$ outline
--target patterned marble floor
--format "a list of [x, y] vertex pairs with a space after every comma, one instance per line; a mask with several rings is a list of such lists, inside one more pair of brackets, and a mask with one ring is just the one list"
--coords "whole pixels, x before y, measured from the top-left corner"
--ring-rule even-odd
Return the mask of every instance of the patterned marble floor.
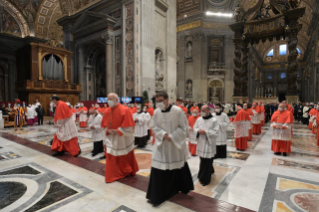
[[[244, 152], [237, 152], [234, 146], [233, 126], [228, 127], [227, 158], [214, 160], [215, 173], [212, 177], [210, 185], [204, 187], [200, 185], [197, 178], [199, 163], [199, 157], [191, 157], [188, 161], [193, 178], [195, 190], [187, 196], [178, 196], [155, 209], [146, 203], [145, 194], [150, 173], [152, 152], [152, 144], [148, 144], [144, 149], [135, 149], [135, 153], [140, 169], [138, 176], [121, 180], [111, 184], [105, 184], [103, 178], [103, 167], [106, 161], [98, 159], [102, 154], [92, 157], [90, 153], [93, 147], [90, 130], [79, 129], [79, 140], [82, 153], [80, 159], [68, 158], [60, 160], [50, 156], [49, 142], [53, 137], [55, 129], [50, 125], [28, 127], [16, 132], [11, 129], [0, 131], [0, 187], [10, 193], [13, 187], [21, 191], [14, 194], [14, 198], [0, 199], [0, 211], [54, 211], [185, 211], [206, 211], [214, 205], [221, 205], [227, 211], [245, 211], [244, 207], [253, 211], [309, 211], [318, 212], [319, 188], [319, 149], [316, 145], [316, 138], [306, 126], [295, 123], [293, 131], [292, 152], [288, 157], [276, 156], [270, 151], [272, 130], [267, 125], [262, 128], [262, 134], [258, 136], [253, 135], [253, 140], [248, 143], [248, 149]], [[63, 192], [56, 198], [52, 198], [58, 190]], [[76, 160], [83, 160], [83, 166]], [[20, 144], [10, 141], [16, 139]], [[40, 152], [33, 150], [36, 146]], [[34, 189], [30, 189], [33, 185]]]

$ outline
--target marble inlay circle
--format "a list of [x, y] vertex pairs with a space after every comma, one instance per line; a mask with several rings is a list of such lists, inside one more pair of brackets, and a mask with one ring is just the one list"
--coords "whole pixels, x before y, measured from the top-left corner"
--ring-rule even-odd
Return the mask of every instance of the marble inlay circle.
[[319, 211], [319, 203], [318, 205], [319, 199], [319, 193], [316, 193], [305, 192], [301, 193], [296, 193], [292, 195], [291, 199], [295, 205], [304, 211], [310, 212], [313, 211]]
[[11, 211], [19, 207], [31, 199], [35, 195], [38, 190], [39, 185], [38, 184], [36, 181], [25, 178], [2, 178], [4, 179], [0, 179], [0, 183], [7, 182], [15, 182], [24, 184], [27, 188], [27, 189], [23, 196], [22, 196], [17, 200], [11, 204], [1, 210], [6, 211]]

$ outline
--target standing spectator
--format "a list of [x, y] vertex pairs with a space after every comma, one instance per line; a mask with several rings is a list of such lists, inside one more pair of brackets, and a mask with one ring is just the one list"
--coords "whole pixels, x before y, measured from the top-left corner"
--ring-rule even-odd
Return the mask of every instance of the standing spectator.
[[38, 115], [38, 125], [43, 125], [43, 118], [45, 114], [44, 108], [43, 108], [41, 104], [39, 104], [38, 109], [37, 107], [36, 111]]

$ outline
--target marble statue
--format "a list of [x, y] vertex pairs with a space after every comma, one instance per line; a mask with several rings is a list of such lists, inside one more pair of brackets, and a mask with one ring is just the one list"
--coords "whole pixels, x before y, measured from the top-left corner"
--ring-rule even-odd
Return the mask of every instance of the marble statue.
[[188, 79], [190, 80], [187, 80], [186, 91], [185, 93], [187, 97], [192, 97], [193, 93], [192, 92], [192, 80]]
[[163, 84], [164, 76], [163, 71], [161, 65], [162, 52], [159, 49], [155, 57], [155, 73], [156, 87], [157, 89], [161, 89], [163, 88]]
[[192, 44], [193, 43], [189, 42], [188, 41], [187, 46], [185, 57], [187, 59], [192, 59]]

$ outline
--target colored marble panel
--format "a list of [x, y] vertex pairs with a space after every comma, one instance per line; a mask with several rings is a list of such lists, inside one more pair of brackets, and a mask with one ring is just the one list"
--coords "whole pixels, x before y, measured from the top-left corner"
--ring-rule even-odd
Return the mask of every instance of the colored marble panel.
[[276, 166], [280, 166], [284, 167], [291, 168], [295, 169], [308, 171], [315, 172], [319, 173], [319, 165], [315, 164], [305, 163], [288, 160], [281, 159], [275, 158], [273, 158], [272, 163], [272, 165]]
[[17, 153], [10, 152], [6, 152], [4, 153], [0, 153], [0, 157], [3, 159], [0, 159], [0, 161], [8, 160], [22, 157], [16, 154]]
[[227, 151], [227, 158], [232, 158], [242, 160], [247, 160], [250, 155], [250, 154], [238, 152]]
[[36, 175], [42, 173], [37, 170], [29, 166], [22, 166], [24, 167], [20, 167], [5, 171], [1, 172], [0, 171], [0, 175], [6, 175], [23, 174]]
[[22, 183], [16, 182], [0, 182], [0, 210], [4, 208], [13, 203], [23, 196], [27, 190], [27, 186]]
[[279, 181], [279, 185], [278, 190], [282, 190], [283, 191], [291, 189], [303, 189], [318, 190], [319, 192], [319, 186], [317, 185], [313, 185], [311, 184], [288, 179], [280, 178]]
[[319, 152], [319, 148], [317, 146], [317, 141], [315, 137], [303, 136], [297, 138], [294, 134], [294, 137], [292, 139], [292, 147], [298, 149], [307, 151], [312, 152]]
[[312, 211], [319, 211], [319, 194], [307, 193], [301, 193], [303, 194], [299, 194], [295, 196], [294, 195], [294, 200], [297, 205], [304, 210], [307, 211], [311, 212]]
[[290, 209], [289, 208], [286, 204], [285, 204], [281, 202], [277, 202], [276, 212], [294, 212]]
[[53, 204], [58, 202], [64, 199], [74, 195], [78, 193], [78, 192], [63, 184], [57, 181], [55, 181], [50, 183], [50, 187], [49, 190], [45, 196], [38, 202], [26, 211], [27, 212], [31, 212], [39, 210]]

